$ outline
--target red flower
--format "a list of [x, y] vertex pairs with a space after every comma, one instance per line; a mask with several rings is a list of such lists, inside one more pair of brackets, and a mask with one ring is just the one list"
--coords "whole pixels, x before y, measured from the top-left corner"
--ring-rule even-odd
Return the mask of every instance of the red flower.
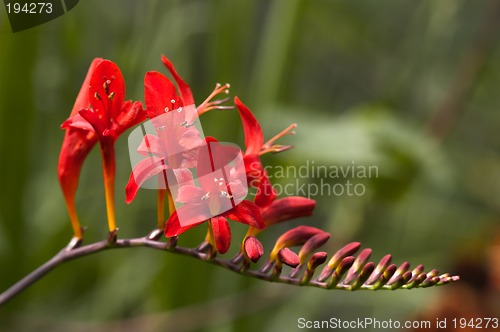
[[[166, 127], [160, 124], [155, 128], [162, 128], [157, 131], [157, 135], [146, 135], [137, 152], [147, 156], [154, 155], [154, 158], [146, 158], [138, 163], [134, 168], [126, 188], [126, 202], [131, 203], [135, 197], [141, 185], [150, 178], [169, 168], [188, 167], [194, 167], [195, 156], [197, 152], [196, 148], [202, 141], [200, 134], [193, 125], [195, 120], [186, 120], [186, 126], [170, 126]], [[148, 117], [155, 123], [154, 119], [172, 111], [182, 108], [187, 110], [195, 104], [192, 92], [189, 86], [180, 76], [168, 58], [162, 55], [162, 61], [176, 81], [179, 93], [173, 83], [165, 76], [159, 72], [153, 71], [147, 73], [144, 80], [146, 109]], [[228, 92], [229, 84], [222, 85], [218, 84], [208, 98], [196, 108], [196, 114], [200, 115], [212, 109], [227, 109], [232, 107], [220, 105], [228, 99], [212, 100], [217, 95]], [[170, 151], [181, 151], [185, 153], [166, 160], [167, 150], [171, 156], [175, 154]], [[156, 123], [161, 123], [164, 119], [157, 119]], [[171, 123], [180, 123], [184, 122], [179, 120]], [[192, 113], [188, 116], [194, 117]]]
[[[264, 227], [258, 206], [251, 201], [243, 200], [246, 192], [239, 178], [238, 170], [225, 171], [225, 166], [239, 153], [239, 149], [221, 145], [215, 139], [208, 137], [206, 141], [208, 149], [200, 148], [199, 153], [196, 172], [200, 187], [190, 183], [179, 186], [176, 202], [184, 204], [171, 215], [166, 224], [165, 231], [166, 237], [178, 236], [187, 230], [209, 220], [209, 224], [217, 249], [221, 254], [228, 251], [231, 240], [231, 234], [227, 218], [260, 229]], [[243, 170], [240, 171], [244, 176]]]
[[274, 142], [281, 137], [287, 135], [294, 134], [293, 128], [296, 128], [296, 124], [291, 125], [265, 143], [262, 129], [259, 123], [248, 107], [242, 103], [238, 97], [234, 97], [234, 102], [239, 112], [243, 126], [246, 150], [245, 151], [244, 158], [249, 184], [256, 188], [263, 174], [263, 168], [260, 160], [260, 156], [269, 152], [280, 152], [291, 148], [294, 146], [282, 145], [275, 145]]
[[74, 236], [80, 239], [82, 238], [82, 232], [76, 211], [74, 200], [80, 174], [81, 168], [86, 157], [97, 141], [97, 137], [93, 130], [84, 129], [72, 127], [69, 124], [77, 118], [81, 118], [78, 112], [82, 109], [90, 107], [89, 92], [89, 83], [96, 66], [102, 59], [96, 57], [91, 64], [71, 112], [69, 119], [64, 122], [61, 126], [66, 131], [59, 157], [58, 166], [58, 175], [60, 184], [63, 192], [71, 222], [73, 228]]
[[[168, 78], [161, 73], [153, 71], [146, 74], [144, 82], [145, 88], [145, 100], [147, 113], [156, 130], [156, 135], [149, 134], [145, 135], [143, 140], [137, 151], [146, 158], [136, 164], [126, 187], [126, 202], [131, 203], [135, 197], [140, 187], [145, 181], [167, 169], [195, 167], [197, 148], [203, 141], [197, 128], [191, 125], [195, 120], [188, 117], [193, 117], [192, 111], [176, 93], [176, 88]], [[175, 109], [182, 112], [171, 112]], [[178, 126], [184, 122], [185, 126]]]
[[78, 115], [71, 117], [65, 122], [65, 126], [93, 132], [96, 134], [99, 139], [103, 161], [103, 170], [109, 230], [112, 232], [116, 230], [114, 203], [115, 160], [114, 151], [114, 143], [121, 133], [145, 119], [145, 113], [140, 102], [125, 101], [125, 83], [120, 70], [117, 65], [108, 60], [101, 60], [96, 65], [91, 75], [88, 89], [88, 95], [87, 99], [90, 103], [90, 107], [85, 108], [78, 111]]
[[[315, 206], [315, 201], [307, 198], [296, 196], [285, 197], [280, 199], [276, 199], [277, 195], [276, 191], [270, 182], [266, 171], [264, 171], [260, 159], [260, 155], [270, 152], [280, 152], [292, 148], [292, 146], [273, 144], [277, 139], [285, 135], [294, 134], [293, 129], [297, 126], [293, 124], [265, 143], [262, 128], [253, 114], [236, 96], [234, 100], [240, 115], [244, 130], [246, 151], [244, 157], [246, 171], [249, 184], [257, 188], [257, 192], [254, 201], [260, 208], [263, 221], [267, 227], [277, 223], [295, 218], [306, 216], [310, 216]], [[250, 228], [246, 236], [259, 234], [259, 230]]]

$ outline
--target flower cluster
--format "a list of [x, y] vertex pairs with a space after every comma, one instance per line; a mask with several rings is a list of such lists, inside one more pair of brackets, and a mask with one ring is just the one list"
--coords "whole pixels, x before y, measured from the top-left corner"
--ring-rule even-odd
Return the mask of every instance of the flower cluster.
[[[174, 177], [179, 184], [174, 195], [167, 181], [166, 185], [158, 189], [158, 226], [163, 229], [167, 238], [178, 236], [187, 230], [208, 221], [207, 241], [220, 253], [227, 252], [231, 243], [230, 220], [250, 225], [247, 236], [255, 235], [261, 230], [275, 223], [311, 214], [315, 204], [313, 200], [300, 197], [278, 198], [259, 159], [263, 153], [284, 151], [292, 146], [274, 145], [275, 140], [283, 135], [292, 133], [295, 124], [265, 143], [262, 129], [252, 112], [236, 97], [234, 102], [241, 118], [245, 139], [243, 169], [232, 169], [228, 172], [226, 181], [211, 181], [214, 169], [222, 169], [229, 158], [235, 155], [234, 149], [222, 145], [213, 137], [203, 137], [194, 123], [198, 116], [210, 110], [234, 108], [223, 104], [230, 98], [214, 99], [218, 95], [228, 93], [229, 84], [222, 85], [218, 84], [205, 101], [195, 107], [192, 91], [180, 76], [171, 62], [163, 55], [162, 60], [175, 81], [175, 85], [166, 75], [156, 71], [146, 73], [144, 81], [145, 110], [140, 102], [125, 101], [125, 85], [123, 77], [117, 65], [108, 60], [97, 59], [93, 61], [69, 118], [61, 125], [66, 131], [59, 162], [59, 177], [69, 210], [75, 237], [81, 238], [82, 234], [74, 204], [74, 198], [80, 170], [86, 156], [97, 141], [101, 146], [109, 228], [110, 232], [117, 232], [114, 214], [114, 176], [115, 172], [114, 143], [122, 132], [148, 118], [155, 123], [156, 133], [146, 134], [136, 150], [146, 157], [135, 165], [126, 188], [126, 202], [131, 204], [143, 183], [156, 176]], [[255, 190], [254, 199], [245, 199], [246, 191], [241, 188], [246, 179]], [[164, 125], [161, 118], [169, 114], [173, 123], [182, 125]], [[170, 214], [165, 223], [164, 210], [165, 200], [168, 200]], [[228, 202], [233, 202], [232, 206], [225, 207], [220, 197], [226, 197]], [[211, 147], [209, 156], [201, 146]], [[193, 173], [195, 172], [200, 185], [195, 185]], [[179, 216], [183, 216], [184, 222], [180, 222]]]
[[[390, 256], [386, 256], [378, 265], [367, 261], [371, 253], [371, 249], [365, 249], [356, 257], [352, 255], [360, 248], [359, 243], [351, 243], [335, 253], [317, 278], [313, 279], [316, 268], [327, 261], [328, 253], [317, 250], [329, 240], [330, 234], [318, 228], [310, 226], [299, 226], [287, 231], [278, 238], [265, 263], [257, 270], [251, 270], [249, 266], [258, 262], [265, 254], [264, 245], [256, 238], [261, 231], [272, 225], [300, 217], [310, 216], [315, 206], [315, 200], [297, 196], [278, 197], [260, 158], [263, 154], [288, 150], [293, 146], [276, 144], [277, 139], [294, 133], [294, 123], [266, 142], [261, 126], [252, 112], [238, 97], [234, 97], [234, 106], [227, 105], [231, 98], [216, 99], [218, 95], [229, 94], [229, 84], [217, 84], [206, 100], [196, 106], [192, 91], [169, 60], [163, 56], [162, 60], [175, 82], [156, 70], [147, 72], [144, 79], [144, 107], [140, 101], [125, 101], [125, 82], [118, 66], [109, 60], [95, 59], [91, 65], [69, 117], [61, 126], [66, 131], [59, 159], [59, 177], [73, 229], [76, 246], [80, 244], [83, 234], [75, 208], [75, 195], [83, 162], [94, 145], [99, 142], [103, 163], [103, 172], [109, 232], [108, 240], [109, 246], [118, 245], [114, 206], [115, 158], [114, 145], [119, 136], [128, 129], [141, 123], [142, 137], [133, 152], [142, 158], [135, 164], [125, 189], [127, 203], [132, 203], [141, 188], [152, 182], [157, 190], [157, 228], [143, 241], [158, 241], [162, 232], [168, 240], [164, 248], [212, 262], [239, 273], [250, 275], [261, 279], [328, 288], [353, 289], [404, 288], [425, 287], [447, 283], [458, 279], [447, 274], [438, 276], [436, 269], [426, 274], [420, 264], [411, 272], [406, 262], [399, 267], [390, 264]], [[233, 145], [220, 142], [215, 137], [204, 137], [198, 117], [212, 110], [235, 109], [239, 112], [245, 142], [243, 151]], [[177, 247], [176, 238], [185, 232], [206, 222], [208, 226], [205, 240], [195, 249]], [[241, 242], [237, 255], [226, 262], [214, 256], [228, 252], [232, 241], [230, 222], [237, 222], [248, 225], [248, 230]], [[292, 268], [288, 277], [281, 276], [284, 264]], [[145, 131], [144, 126], [149, 121], [152, 130]], [[290, 249], [297, 246], [302, 247], [298, 253]], [[165, 214], [165, 204], [169, 213]]]

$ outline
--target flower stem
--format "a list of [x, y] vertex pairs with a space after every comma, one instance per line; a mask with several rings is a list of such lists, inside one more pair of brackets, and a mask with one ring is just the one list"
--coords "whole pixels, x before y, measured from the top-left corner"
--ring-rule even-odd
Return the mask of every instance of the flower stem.
[[[242, 269], [241, 262], [235, 262], [221, 258], [215, 257], [213, 252], [204, 253], [195, 248], [188, 248], [175, 245], [170, 242], [161, 242], [156, 239], [157, 229], [149, 235], [144, 237], [127, 239], [118, 239], [112, 243], [107, 240], [100, 241], [83, 246], [75, 247], [71, 243], [48, 261], [15, 284], [0, 294], [0, 307], [61, 264], [74, 259], [110, 249], [145, 247], [192, 257], [224, 268], [239, 274], [263, 280], [295, 285], [308, 286], [330, 289], [353, 290], [352, 286], [341, 283], [333, 284], [332, 280], [321, 281], [316, 278], [304, 283], [301, 276], [293, 277], [280, 275], [277, 271], [268, 274], [273, 265], [269, 260], [261, 270], [247, 269]], [[423, 272], [414, 278], [417, 282], [410, 280], [406, 283], [398, 283], [394, 285], [385, 285], [396, 270], [395, 264], [389, 273], [385, 273], [376, 284], [366, 284], [358, 285], [357, 289], [364, 290], [370, 290], [383, 289], [392, 290], [396, 288], [407, 289], [437, 286], [458, 281], [460, 277], [447, 274], [439, 275], [437, 270], [433, 270], [427, 273]]]
[[172, 196], [171, 192], [168, 188], [167, 190], [168, 202], [169, 212], [170, 216], [176, 210], [174, 202]]
[[76, 210], [74, 199], [74, 195], [73, 197], [65, 197], [66, 201], [66, 204], [67, 208], [74, 234], [74, 238], [75, 237], [79, 239], [82, 239], [83, 235], [82, 229], [80, 225], [78, 216]]
[[165, 214], [165, 200], [167, 192], [167, 190], [163, 189], [158, 189], [157, 198], [157, 224], [159, 229], [163, 229], [164, 228]]
[[108, 224], [110, 232], [115, 232], [117, 228], [116, 225], [114, 198], [115, 170], [116, 169], [115, 162], [114, 142], [110, 139], [109, 141], [101, 142], [101, 150], [103, 165], [103, 174], [104, 180], [105, 194], [107, 213]]

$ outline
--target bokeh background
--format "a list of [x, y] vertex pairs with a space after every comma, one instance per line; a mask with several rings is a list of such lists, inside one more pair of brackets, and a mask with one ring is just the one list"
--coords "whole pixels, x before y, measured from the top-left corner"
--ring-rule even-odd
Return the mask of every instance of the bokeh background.
[[[380, 320], [435, 319], [439, 317], [500, 317], [499, 301], [500, 123], [500, 1], [404, 0], [273, 0], [176, 0], [161, 1], [85, 0], [64, 16], [36, 28], [12, 34], [3, 7], [0, 16], [0, 291], [5, 289], [56, 253], [70, 239], [71, 230], [57, 179], [57, 159], [64, 132], [58, 127], [68, 116], [92, 58], [103, 57], [117, 62], [126, 78], [128, 99], [143, 100], [143, 75], [148, 70], [166, 71], [159, 60], [162, 53], [169, 57], [192, 88], [197, 102], [202, 102], [217, 82], [231, 82], [231, 96], [237, 95], [254, 110], [268, 138], [295, 121], [299, 125], [296, 135], [280, 141], [297, 146], [293, 150], [263, 158], [270, 165], [303, 166], [308, 160], [320, 165], [377, 165], [379, 177], [365, 180], [366, 192], [363, 196], [318, 196], [314, 217], [280, 225], [263, 233], [261, 239], [268, 250], [282, 231], [300, 223], [322, 227], [334, 235], [325, 249], [331, 252], [352, 240], [374, 249], [374, 261], [391, 252], [396, 264], [404, 261], [462, 274], [462, 282], [446, 287], [394, 292], [339, 292], [271, 284], [245, 278], [199, 261], [143, 248], [107, 251], [64, 264], [0, 309], [0, 331], [297, 331], [298, 317], [314, 320], [336, 317], [343, 320], [370, 317]], [[124, 203], [124, 187], [130, 172], [125, 134], [117, 143], [117, 214], [121, 237], [141, 237], [155, 226], [156, 197], [154, 191], [142, 190], [131, 206]], [[102, 240], [106, 235], [105, 206], [99, 152], [94, 149], [84, 166], [76, 200], [81, 220], [87, 228], [86, 242]], [[204, 131], [224, 141], [244, 142], [237, 111], [215, 111], [203, 116]], [[182, 237], [185, 245], [194, 245], [203, 239], [205, 229], [194, 229]], [[232, 253], [246, 229], [234, 224]], [[293, 178], [276, 179], [278, 184], [295, 183]], [[346, 179], [326, 179], [331, 185]], [[320, 181], [300, 178], [301, 183]]]

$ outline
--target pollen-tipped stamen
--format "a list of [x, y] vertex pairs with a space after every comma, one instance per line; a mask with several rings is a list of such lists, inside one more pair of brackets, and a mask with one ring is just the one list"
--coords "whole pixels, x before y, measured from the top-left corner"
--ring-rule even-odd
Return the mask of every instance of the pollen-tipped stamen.
[[222, 110], [227, 109], [232, 109], [234, 106], [225, 106], [221, 104], [229, 100], [229, 98], [225, 98], [218, 100], [211, 100], [221, 93], [228, 94], [229, 92], [230, 84], [228, 83], [222, 85], [218, 82], [210, 95], [197, 107], [198, 115], [200, 115], [210, 110], [214, 109], [218, 109]]
[[263, 145], [261, 151], [258, 153], [261, 155], [270, 152], [280, 152], [284, 151], [293, 147], [294, 146], [278, 145], [273, 145], [275, 141], [284, 136], [289, 135], [294, 135], [296, 131], [292, 131], [298, 126], [294, 123], [289, 126], [269, 140], [264, 144]]

